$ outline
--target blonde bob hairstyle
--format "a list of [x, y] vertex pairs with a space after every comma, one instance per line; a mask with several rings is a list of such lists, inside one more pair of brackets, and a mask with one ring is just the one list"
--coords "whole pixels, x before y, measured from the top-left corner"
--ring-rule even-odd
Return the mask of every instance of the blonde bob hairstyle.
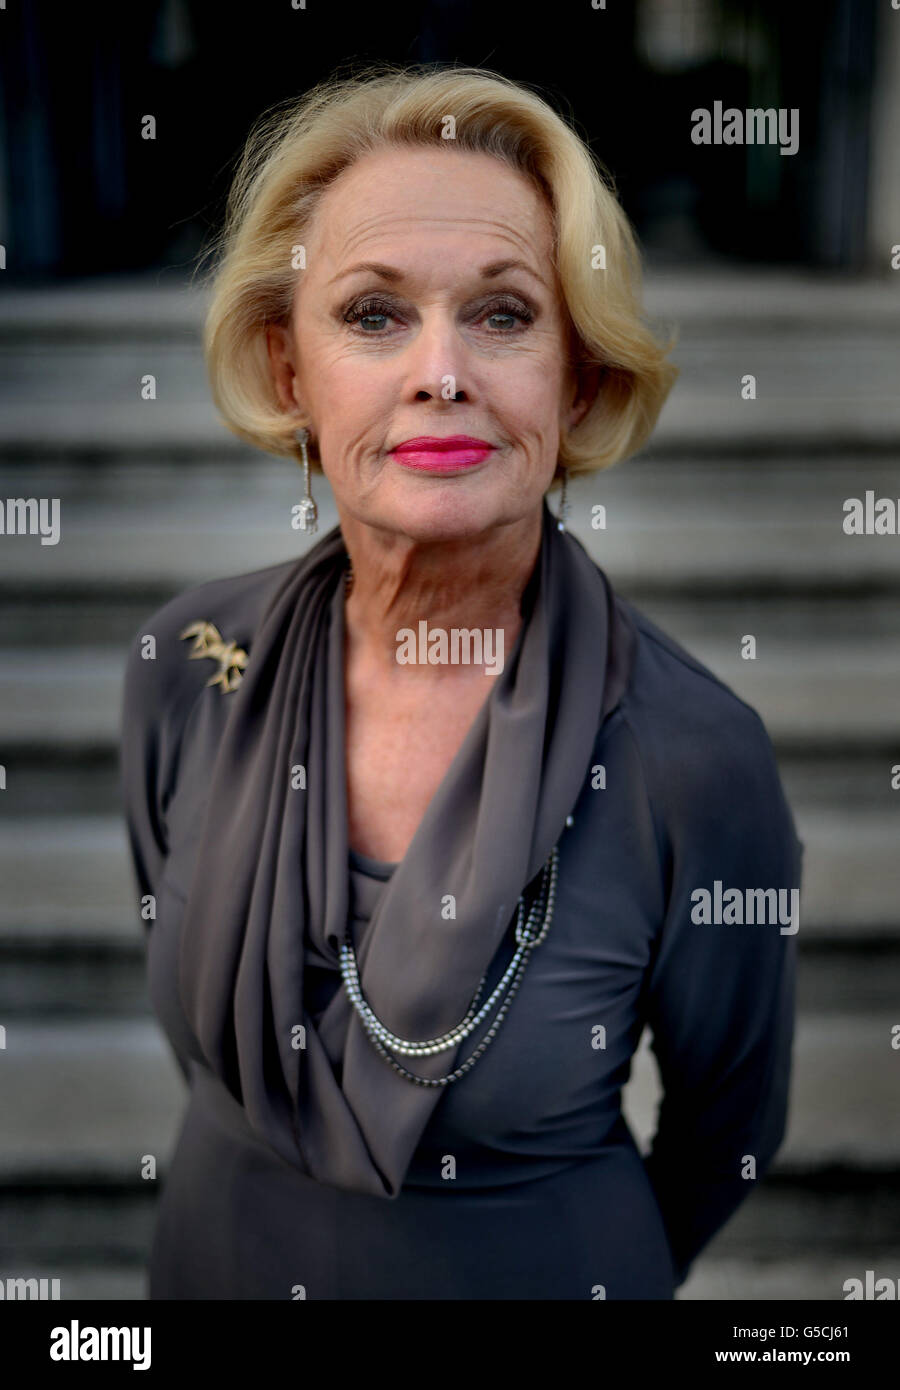
[[[634, 235], [604, 171], [578, 134], [535, 92], [487, 69], [426, 64], [407, 69], [381, 63], [349, 78], [331, 77], [300, 97], [265, 112], [253, 127], [236, 168], [222, 230], [206, 252], [215, 259], [203, 343], [213, 398], [228, 427], [239, 437], [271, 454], [295, 454], [294, 430], [310, 421], [284, 411], [277, 397], [265, 342], [268, 324], [289, 324], [298, 273], [297, 248], [305, 245], [318, 203], [331, 181], [364, 154], [389, 147], [430, 146], [491, 154], [530, 178], [547, 201], [551, 213], [554, 265], [570, 318], [570, 361], [603, 367], [597, 398], [579, 424], [560, 441], [558, 466], [573, 475], [605, 468], [635, 452], [650, 435], [678, 370], [666, 360], [673, 343], [661, 344], [643, 321], [640, 300], [640, 259]], [[314, 437], [309, 444], [310, 464], [322, 469]]]

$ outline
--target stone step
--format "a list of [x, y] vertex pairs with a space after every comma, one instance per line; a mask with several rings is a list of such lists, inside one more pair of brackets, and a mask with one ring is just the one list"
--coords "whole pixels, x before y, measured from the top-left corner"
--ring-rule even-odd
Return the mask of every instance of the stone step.
[[[900, 641], [871, 639], [866, 634], [841, 640], [812, 633], [804, 642], [771, 636], [757, 623], [752, 632], [757, 644], [755, 660], [742, 660], [738, 650], [743, 634], [736, 625], [727, 647], [698, 635], [691, 653], [759, 712], [775, 741], [794, 747], [836, 748], [895, 745], [900, 735]], [[125, 648], [94, 647], [7, 648], [0, 663], [0, 702], [3, 753], [8, 757], [21, 748], [89, 750], [117, 744]]]
[[[789, 460], [782, 454], [750, 465], [719, 456], [714, 464], [646, 458], [572, 481], [570, 529], [623, 593], [655, 591], [661, 598], [685, 589], [715, 596], [750, 590], [779, 597], [789, 593], [895, 592], [900, 584], [900, 536], [844, 534], [844, 502], [871, 493], [897, 501], [900, 491], [893, 465], [852, 453], [827, 466], [818, 455]], [[101, 593], [107, 597], [166, 584], [174, 590], [217, 577], [236, 574], [303, 555], [311, 540], [291, 528], [292, 510], [301, 495], [301, 474], [292, 459], [227, 463], [225, 452], [218, 467], [194, 466], [179, 454], [170, 466], [111, 464], [105, 468], [20, 467], [5, 469], [4, 497], [59, 498], [59, 541], [44, 545], [40, 534], [4, 535], [0, 547], [0, 590], [12, 594]], [[322, 534], [339, 521], [333, 498], [321, 474], [314, 481]], [[606, 507], [606, 529], [593, 529], [594, 506]]]
[[[895, 1273], [900, 1247], [900, 1190], [894, 1174], [849, 1173], [845, 1171], [784, 1176], [770, 1172], [698, 1258], [680, 1297], [777, 1297], [785, 1299], [842, 1297], [844, 1281], [874, 1268], [879, 1277]], [[74, 1181], [6, 1186], [0, 1192], [0, 1227], [5, 1232], [0, 1278], [26, 1276], [60, 1279], [60, 1299], [113, 1298], [120, 1278], [129, 1297], [141, 1297], [161, 1183], [138, 1180], [92, 1186]], [[717, 1276], [723, 1280], [717, 1293]]]
[[[844, 1281], [851, 1277], [865, 1278], [866, 1268], [873, 1268], [873, 1255], [856, 1249], [826, 1260], [801, 1256], [773, 1261], [749, 1258], [699, 1257], [688, 1279], [675, 1294], [678, 1301], [775, 1301], [782, 1303], [844, 1300]], [[28, 1272], [59, 1280], [60, 1301], [146, 1301], [148, 1297], [147, 1275], [144, 1265], [68, 1265], [43, 1261], [28, 1267]], [[876, 1276], [900, 1279], [900, 1247], [874, 1260]], [[0, 1269], [0, 1279], [23, 1276], [25, 1264]], [[793, 1320], [787, 1313], [776, 1326]]]
[[[6, 1026], [20, 1019], [35, 1021], [131, 1019], [151, 1017], [144, 934], [140, 931], [116, 941], [99, 943], [87, 933], [31, 932], [0, 935], [0, 1017]], [[800, 946], [797, 1004], [798, 1015], [855, 1013], [896, 1009], [900, 980], [900, 933], [895, 926], [887, 941], [881, 931], [876, 941], [859, 929], [832, 942], [807, 925]]]
[[[72, 749], [37, 747], [4, 750], [3, 760], [8, 772], [8, 789], [0, 798], [0, 825], [15, 821], [52, 816], [120, 816], [121, 810], [115, 745], [106, 744], [99, 748]], [[849, 822], [858, 810], [882, 812], [887, 818], [893, 815], [896, 795], [889, 786], [889, 770], [897, 758], [895, 740], [855, 747], [844, 741], [823, 748], [811, 743], [798, 747], [779, 745], [779, 762], [789, 802], [796, 808], [845, 812]]]
[[[827, 1259], [819, 1257], [812, 1259], [801, 1253], [774, 1261], [761, 1259], [716, 1257], [701, 1257], [676, 1295], [676, 1299], [691, 1301], [767, 1301], [786, 1303], [802, 1300], [845, 1301], [844, 1282], [853, 1277], [865, 1280], [866, 1270], [874, 1268], [875, 1276], [900, 1280], [900, 1244], [892, 1250], [874, 1257], [870, 1251], [858, 1247]], [[795, 1315], [785, 1311], [779, 1319], [767, 1325], [780, 1327], [783, 1323], [801, 1327], [810, 1325], [808, 1318], [798, 1323]], [[814, 1343], [803, 1339], [801, 1334], [795, 1346], [808, 1350]], [[839, 1313], [835, 1313], [834, 1326], [840, 1322]]]
[[[0, 823], [0, 941], [7, 951], [19, 946], [29, 951], [82, 945], [95, 952], [125, 950], [142, 942], [136, 895], [123, 818], [114, 816], [8, 818]], [[892, 817], [877, 809], [855, 809], [850, 819], [841, 809], [794, 809], [798, 832], [805, 845], [804, 892], [800, 931], [802, 941], [859, 943], [890, 938], [900, 942], [900, 808], [891, 803]]]
[[[674, 271], [647, 266], [643, 279], [645, 305], [650, 315], [716, 329], [759, 323], [778, 333], [798, 329], [854, 327], [886, 332], [900, 324], [900, 297], [894, 276], [806, 271], [749, 265], [707, 268], [680, 266]], [[0, 302], [0, 337], [12, 340], [117, 340], [192, 337], [201, 329], [207, 291], [178, 272], [158, 270], [146, 273], [91, 277], [45, 286], [7, 288]]]
[[[900, 1279], [900, 1246], [877, 1257], [864, 1249], [850, 1247], [845, 1253], [825, 1259], [801, 1254], [775, 1260], [702, 1256], [696, 1261], [691, 1274], [675, 1295], [677, 1301], [772, 1301], [789, 1304], [798, 1301], [844, 1301], [844, 1281], [851, 1277], [865, 1278], [865, 1271], [874, 1267], [876, 1276]], [[70, 1264], [39, 1260], [0, 1268], [0, 1279], [28, 1274], [59, 1279], [60, 1301], [147, 1301], [148, 1293], [146, 1267], [142, 1264]], [[797, 1324], [795, 1315], [785, 1312], [778, 1323], [808, 1326], [808, 1319]], [[85, 1256], [89, 1261], [94, 1252], [87, 1246]]]
[[7, 822], [0, 826], [0, 882], [5, 886], [0, 903], [0, 938], [8, 944], [12, 938], [38, 940], [49, 935], [58, 940], [82, 938], [94, 944], [120, 945], [140, 934], [136, 913], [137, 889], [133, 880], [124, 821], [118, 817], [46, 817]]
[[109, 1266], [133, 1273], [148, 1259], [162, 1182], [138, 1179], [132, 1184], [82, 1181], [76, 1175], [54, 1183], [25, 1182], [17, 1186], [6, 1186], [0, 1197], [0, 1225], [4, 1233], [2, 1256], [3, 1275], [18, 1274], [61, 1278], [60, 1297], [110, 1296], [106, 1294], [82, 1295], [75, 1291], [82, 1286], [78, 1275], [87, 1266]]
[[144, 339], [168, 341], [184, 337], [193, 340], [201, 325], [205, 296], [201, 288], [192, 285], [186, 276], [166, 271], [143, 274], [88, 277], [52, 285], [6, 289], [0, 303], [0, 338], [12, 343], [25, 341], [32, 348], [37, 343], [59, 341], [63, 343]]
[[[647, 281], [648, 313], [680, 332], [675, 357], [682, 374], [662, 414], [654, 445], [661, 450], [691, 446], [702, 453], [725, 446], [741, 451], [801, 446], [814, 440], [823, 449], [834, 451], [853, 443], [888, 450], [900, 439], [900, 399], [896, 392], [900, 305], [893, 281], [834, 282], [828, 278], [750, 273], [691, 277], [680, 273]], [[229, 450], [211, 404], [199, 342], [206, 296], [183, 285], [137, 281], [45, 291], [7, 292], [0, 321], [0, 404], [0, 453], [10, 458], [96, 450], [129, 452], [149, 444], [161, 450], [189, 443], [201, 449]], [[157, 377], [157, 401], [140, 400], [140, 381], [147, 372]], [[757, 378], [757, 400], [741, 400], [741, 379], [749, 372]]]
[[[759, 335], [723, 333], [720, 340], [688, 341], [685, 335], [676, 357], [682, 375], [661, 413], [652, 441], [653, 453], [740, 454], [817, 449], [834, 453], [856, 449], [891, 454], [900, 439], [900, 401], [894, 387], [899, 365], [894, 342], [864, 334], [840, 339], [826, 354], [815, 334], [800, 343], [775, 340], [768, 332]], [[190, 449], [208, 457], [236, 455], [241, 452], [211, 405], [204, 367], [195, 347], [137, 343], [92, 354], [88, 364], [82, 343], [61, 350], [42, 347], [31, 367], [32, 381], [24, 370], [20, 353], [0, 351], [0, 366], [10, 394], [0, 391], [0, 459], [39, 461], [56, 457], [101, 459]], [[741, 399], [742, 382], [748, 373], [756, 377], [757, 399]], [[149, 374], [156, 378], [156, 399], [141, 399], [142, 382]]]
[[[900, 1086], [897, 1079], [897, 1052], [892, 1049], [892, 1028], [898, 1022], [895, 1004], [884, 1011], [871, 1010], [854, 1014], [805, 1014], [797, 1017], [787, 1135], [772, 1167], [775, 1172], [794, 1175], [833, 1168], [896, 1171], [900, 1140]], [[623, 1093], [623, 1108], [639, 1146], [645, 1149], [652, 1134], [661, 1093], [657, 1068], [650, 1047], [650, 1036], [646, 1029], [633, 1061], [631, 1078]], [[900, 983], [894, 965], [895, 989]]]
[[879, 276], [820, 273], [798, 270], [748, 266], [707, 269], [678, 268], [675, 272], [649, 268], [644, 279], [644, 298], [649, 316], [688, 324], [698, 331], [740, 330], [749, 325], [758, 325], [780, 335], [826, 329], [838, 331], [867, 328], [873, 333], [891, 333], [900, 320], [900, 293], [891, 273]]
[[[4, 1184], [137, 1183], [144, 1154], [155, 1156], [161, 1173], [170, 1156], [186, 1100], [185, 1086], [161, 1030], [152, 1019], [32, 1022], [13, 1019], [6, 1030], [6, 1047], [0, 1054], [0, 1181]], [[896, 1173], [900, 1130], [900, 1108], [897, 1104], [896, 1053], [891, 1048], [891, 1030], [897, 1010], [851, 1015], [810, 1015], [798, 1018], [788, 1133], [772, 1171], [795, 1176], [836, 1168], [853, 1171]], [[645, 1031], [624, 1096], [624, 1108], [638, 1143], [646, 1147], [659, 1099], [659, 1081]]]
[[771, 1171], [709, 1245], [705, 1258], [787, 1260], [816, 1253], [824, 1260], [846, 1252], [862, 1251], [881, 1261], [900, 1248], [900, 1187], [897, 1168], [869, 1173], [836, 1168], [795, 1174]]
[[[663, 593], [632, 586], [629, 592], [620, 588], [623, 597], [630, 598], [644, 614], [689, 651], [701, 647], [737, 652], [740, 638], [748, 631], [784, 646], [821, 638], [850, 646], [865, 641], [888, 649], [898, 643], [896, 610], [900, 592], [870, 593], [865, 600], [853, 593], [761, 593], [749, 591], [687, 593], [683, 591]], [[71, 586], [65, 590], [0, 592], [0, 664], [5, 652], [32, 648], [58, 650], [97, 646], [99, 638], [108, 649], [123, 651], [148, 616], [178, 592], [161, 577], [144, 588], [103, 594], [94, 589], [83, 592]]]
[[[675, 272], [647, 266], [643, 279], [645, 304], [650, 315], [716, 329], [758, 322], [781, 334], [789, 329], [859, 327], [888, 332], [900, 322], [900, 296], [894, 276], [817, 273], [812, 271], [749, 266], [706, 269], [680, 265]], [[156, 270], [146, 273], [90, 277], [46, 286], [6, 288], [0, 304], [0, 336], [11, 340], [92, 339], [177, 338], [198, 333], [207, 296], [203, 288], [178, 272]]]
[[6, 1047], [0, 1054], [0, 1112], [5, 1116], [0, 1139], [0, 1182], [73, 1182], [92, 1184], [139, 1180], [143, 1155], [154, 1155], [161, 1168], [170, 1156], [185, 1097], [184, 1081], [163, 1035], [153, 1019], [109, 1019], [72, 1022], [14, 1022], [6, 1028]]

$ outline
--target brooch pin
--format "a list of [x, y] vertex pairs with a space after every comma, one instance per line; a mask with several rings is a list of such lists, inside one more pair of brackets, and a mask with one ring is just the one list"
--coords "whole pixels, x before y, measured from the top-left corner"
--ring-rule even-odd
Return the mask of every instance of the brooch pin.
[[226, 643], [217, 628], [208, 621], [199, 620], [188, 625], [180, 635], [180, 639], [196, 638], [188, 659], [212, 658], [220, 662], [219, 671], [205, 683], [209, 686], [221, 684], [223, 694], [233, 690], [240, 684], [248, 657], [246, 651], [238, 647], [234, 641]]

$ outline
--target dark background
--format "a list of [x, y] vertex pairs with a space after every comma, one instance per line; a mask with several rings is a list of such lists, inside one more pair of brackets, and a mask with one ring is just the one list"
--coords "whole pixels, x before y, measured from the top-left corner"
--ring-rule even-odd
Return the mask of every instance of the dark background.
[[[877, 0], [824, 0], [820, 5], [646, 0], [594, 10], [589, 0], [534, 7], [474, 0], [395, 0], [385, 5], [313, 1], [295, 11], [287, 0], [232, 7], [204, 0], [165, 0], [137, 5], [105, 0], [92, 5], [16, 4], [3, 15], [2, 72], [8, 277], [72, 276], [189, 261], [220, 214], [230, 166], [253, 119], [268, 105], [299, 93], [346, 62], [439, 60], [484, 65], [556, 95], [616, 178], [622, 200], [649, 248], [684, 260], [717, 256], [844, 268], [863, 264]], [[685, 136], [694, 107], [711, 107], [716, 98], [727, 106], [800, 108], [800, 150], [788, 157], [772, 146], [696, 147]], [[140, 122], [146, 112], [157, 116], [157, 140], [141, 139]]]

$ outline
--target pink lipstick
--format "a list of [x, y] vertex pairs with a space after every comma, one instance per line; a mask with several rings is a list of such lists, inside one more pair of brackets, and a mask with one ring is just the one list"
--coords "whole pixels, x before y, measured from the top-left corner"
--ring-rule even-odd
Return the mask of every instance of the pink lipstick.
[[405, 441], [391, 450], [391, 456], [404, 466], [432, 472], [447, 472], [480, 464], [493, 450], [494, 446], [486, 441], [469, 436], [458, 435], [445, 437], [419, 437]]

